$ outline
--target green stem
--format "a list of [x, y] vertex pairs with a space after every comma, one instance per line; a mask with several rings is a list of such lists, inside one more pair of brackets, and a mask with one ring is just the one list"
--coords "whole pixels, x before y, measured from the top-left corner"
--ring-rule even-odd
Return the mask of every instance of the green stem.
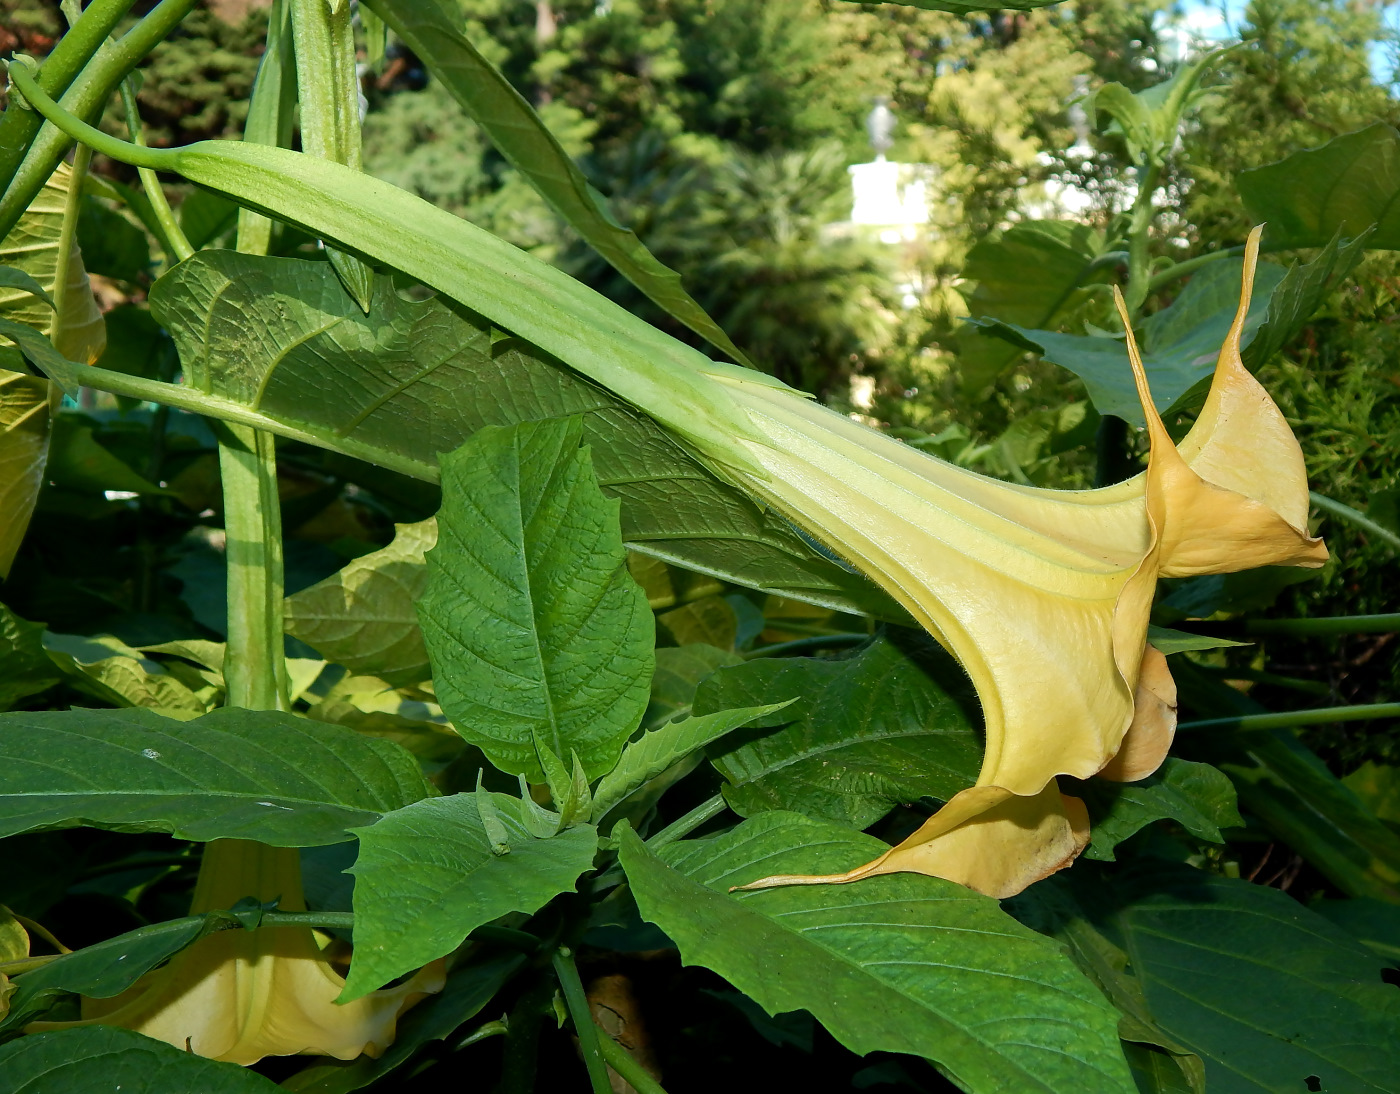
[[[194, 255], [194, 250], [177, 221], [155, 172], [149, 168], [137, 168], [138, 175], [157, 222], [161, 230], [162, 240], [168, 255], [173, 255], [177, 263]], [[139, 147], [146, 147], [145, 139], [132, 80], [128, 78], [121, 83], [121, 94], [131, 141]]]
[[1193, 621], [1181, 625], [1194, 633], [1216, 636], [1242, 635], [1327, 636], [1353, 634], [1388, 633], [1400, 632], [1400, 613], [1302, 618], [1266, 619], [1216, 621]]
[[801, 638], [774, 644], [743, 654], [746, 659], [753, 659], [858, 645], [871, 640], [872, 635], [864, 633], [850, 632], [835, 633]]
[[[297, 94], [296, 73], [288, 0], [273, 0], [264, 51], [256, 76], [243, 135], [244, 142], [269, 146], [291, 147]], [[271, 246], [273, 223], [271, 218], [251, 210], [239, 208], [237, 248], [242, 253], [267, 254]]]
[[1177, 728], [1183, 731], [1214, 729], [1232, 729], [1240, 731], [1261, 731], [1294, 728], [1309, 725], [1371, 720], [1400, 717], [1400, 702], [1346, 706], [1287, 712], [1257, 714], [1182, 722]]
[[1191, 258], [1167, 267], [1151, 277], [1148, 283], [1148, 295], [1168, 284], [1189, 274], [1204, 266], [1224, 258], [1242, 255], [1246, 247], [1241, 245], [1211, 252]]
[[[119, 21], [133, 5], [134, 0], [92, 0], [81, 16], [61, 38], [40, 67], [37, 78], [41, 87], [52, 96], [62, 96], [78, 74], [102, 46]], [[44, 120], [42, 116], [12, 101], [0, 119], [0, 192], [8, 186]]]
[[84, 178], [87, 173], [91, 158], [91, 150], [81, 145], [75, 152], [69, 188], [65, 200], [61, 230], [57, 246], [57, 256], [51, 297], [53, 306], [53, 315], [48, 332], [49, 339], [57, 344], [62, 342], [62, 327], [66, 313], [69, 276], [77, 230]]
[[690, 811], [667, 827], [650, 837], [646, 842], [648, 847], [655, 850], [682, 838], [711, 819], [725, 811], [728, 807], [722, 795], [717, 794]]
[[[115, 89], [194, 7], [197, 0], [162, 0], [147, 16], [122, 38], [99, 51], [84, 67], [62, 96], [60, 106], [80, 119], [97, 118]], [[0, 201], [0, 238], [8, 235], [74, 142], [65, 132], [51, 124], [44, 124], [35, 137]], [[16, 86], [15, 71], [24, 67], [21, 63], [11, 62], [11, 77]]]
[[598, 1039], [601, 1052], [608, 1066], [636, 1090], [640, 1094], [667, 1094], [664, 1089], [625, 1048], [604, 1031], [600, 1029]]
[[229, 705], [252, 709], [286, 710], [289, 706], [285, 673], [283, 626], [283, 570], [281, 525], [276, 472], [274, 436], [245, 426], [225, 425], [219, 448], [224, 505], [228, 575], [228, 642], [224, 668]]
[[1356, 526], [1362, 530], [1381, 539], [1393, 548], [1400, 550], [1400, 536], [1379, 524], [1360, 512], [1342, 503], [1322, 495], [1314, 491], [1309, 491], [1310, 502], [1318, 508]]
[[599, 1044], [600, 1038], [571, 950], [566, 947], [559, 947], [552, 956], [552, 963], [561, 986], [574, 1026], [594, 1094], [612, 1094], [612, 1088]]
[[488, 924], [476, 928], [467, 936], [474, 941], [496, 943], [513, 948], [525, 953], [537, 953], [541, 946], [541, 940], [528, 932], [502, 926]]

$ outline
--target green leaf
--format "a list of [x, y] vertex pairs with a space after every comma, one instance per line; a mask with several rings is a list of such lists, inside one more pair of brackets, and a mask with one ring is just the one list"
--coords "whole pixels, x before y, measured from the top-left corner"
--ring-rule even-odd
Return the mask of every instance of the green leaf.
[[43, 378], [9, 370], [0, 370], [0, 578], [7, 576], [26, 530], [44, 480], [44, 471], [49, 447], [51, 416], [58, 399], [57, 389]]
[[95, 998], [112, 998], [129, 988], [144, 974], [213, 930], [226, 928], [229, 920], [223, 914], [184, 917], [144, 927], [64, 955], [16, 978], [10, 1012], [0, 1024], [0, 1029], [18, 1029], [47, 1010], [58, 997], [66, 993], [76, 993]]
[[677, 942], [684, 962], [712, 968], [772, 1014], [806, 1008], [852, 1052], [891, 1051], [917, 1054], [935, 1061], [967, 1091], [1099, 1093], [1134, 1090], [1116, 1035], [1117, 1015], [1053, 942], [1021, 926], [1000, 910], [994, 901], [943, 879], [911, 874], [886, 875], [849, 886], [801, 886], [733, 895], [726, 890], [776, 872], [833, 872], [849, 869], [877, 855], [886, 846], [874, 838], [789, 813], [774, 812], [749, 820], [726, 836], [670, 844], [657, 856], [626, 826], [620, 833], [621, 859], [642, 915]]
[[593, 189], [533, 108], [494, 65], [479, 53], [463, 32], [461, 11], [437, 0], [371, 0], [367, 4], [408, 45], [494, 143], [506, 160], [531, 182], [543, 198], [580, 236], [655, 304], [741, 363], [749, 361], [719, 326], [682, 287], [680, 276], [656, 259], [632, 232], [620, 225], [609, 210], [605, 199]]
[[342, 1001], [351, 1001], [395, 978], [455, 949], [473, 929], [512, 912], [533, 913], [558, 894], [572, 891], [579, 876], [591, 867], [597, 848], [597, 832], [591, 825], [577, 825], [547, 839], [537, 839], [526, 830], [518, 798], [492, 793], [497, 814], [508, 835], [509, 854], [495, 855], [473, 793], [417, 802], [357, 831], [361, 848], [354, 867], [355, 950]]
[[[1008, 228], [1000, 237], [980, 240], [969, 253], [961, 277], [978, 285], [967, 300], [970, 314], [975, 317], [1001, 320], [1033, 329], [1053, 326], [1056, 317], [1084, 299], [1085, 293], [1080, 290], [1103, 246], [1102, 235], [1085, 226], [1066, 221], [1031, 221]], [[979, 392], [989, 384], [1018, 356], [1019, 350], [970, 327], [958, 335], [960, 384], [968, 391]]]
[[462, 736], [480, 747], [497, 767], [539, 783], [545, 779], [534, 746], [535, 734], [559, 757], [577, 750], [591, 778], [611, 769], [645, 709], [652, 670], [653, 621], [643, 593], [628, 574], [616, 521], [618, 502], [604, 498], [596, 485], [589, 450], [578, 446], [583, 432], [578, 417], [483, 429], [443, 460], [444, 490], [437, 546], [427, 554], [429, 579], [418, 607], [441, 707]]
[[1337, 137], [1321, 147], [1300, 151], [1276, 163], [1241, 172], [1235, 182], [1252, 221], [1268, 223], [1267, 240], [1275, 248], [1325, 247], [1338, 233], [1354, 240], [1374, 224], [1377, 228], [1366, 244], [1373, 248], [1400, 249], [1400, 132], [1385, 123], [1377, 123], [1359, 131]]
[[194, 248], [199, 249], [213, 244], [222, 236], [233, 231], [237, 223], [238, 206], [223, 196], [206, 190], [195, 190], [184, 199], [179, 208], [180, 227]]
[[725, 735], [757, 719], [782, 709], [795, 700], [786, 702], [719, 711], [711, 714], [665, 723], [626, 746], [616, 767], [603, 778], [594, 795], [592, 817], [596, 823], [626, 797], [688, 755], [718, 740]]
[[374, 677], [346, 676], [337, 682], [305, 712], [309, 718], [343, 726], [365, 735], [394, 741], [421, 759], [430, 762], [443, 762], [458, 756], [467, 746], [442, 716], [440, 708], [417, 695], [391, 688], [384, 680]]
[[728, 651], [734, 648], [738, 634], [739, 622], [733, 607], [720, 595], [711, 595], [662, 613], [657, 617], [657, 621], [680, 646], [702, 644]]
[[1135, 783], [1116, 783], [1100, 779], [1088, 779], [1071, 792], [1084, 799], [1093, 821], [1091, 843], [1085, 854], [1086, 858], [1113, 861], [1115, 847], [1148, 824], [1161, 819], [1175, 820], [1197, 837], [1219, 843], [1225, 842], [1219, 829], [1244, 825], [1237, 810], [1235, 787], [1223, 772], [1208, 764], [1168, 757], [1155, 773]]
[[119, 212], [108, 207], [91, 195], [85, 195], [80, 208], [78, 226], [78, 239], [87, 269], [92, 273], [136, 284], [149, 273], [152, 264], [148, 240], [144, 232]]
[[1155, 1020], [1168, 1032], [1203, 1058], [1210, 1094], [1261, 1094], [1312, 1088], [1350, 1094], [1391, 1092], [1400, 1069], [1400, 992], [1382, 979], [1383, 960], [1280, 890], [1163, 864], [1125, 889], [1111, 924], [1121, 937]]
[[1148, 626], [1148, 642], [1161, 653], [1169, 655], [1182, 652], [1207, 650], [1219, 648], [1245, 646], [1250, 643], [1220, 638], [1215, 636], [1195, 634], [1153, 625]]
[[694, 708], [699, 713], [796, 699], [790, 707], [757, 721], [758, 728], [781, 727], [763, 734], [754, 729], [711, 750], [712, 762], [726, 779], [725, 798], [743, 816], [771, 809], [788, 809], [864, 829], [896, 804], [926, 797], [945, 800], [974, 782], [983, 754], [977, 705], [963, 674], [952, 658], [927, 639], [906, 631], [894, 639], [882, 638], [852, 658], [840, 661], [793, 658], [755, 659], [742, 666], [718, 671], [700, 686]]
[[882, 2], [914, 7], [926, 10], [943, 11], [959, 14], [965, 14], [989, 10], [988, 5], [992, 3], [998, 8], [1026, 11], [1048, 6], [1061, 2], [1061, 0], [880, 0]]
[[0, 603], [0, 711], [7, 710], [21, 699], [40, 693], [59, 681], [61, 676], [43, 646], [44, 625], [26, 621]]
[[352, 1062], [323, 1058], [282, 1082], [279, 1087], [303, 1094], [347, 1094], [368, 1085], [404, 1064], [423, 1044], [448, 1038], [458, 1027], [482, 1010], [526, 962], [522, 954], [505, 954], [455, 967], [441, 992], [429, 996], [399, 1018], [393, 1043], [378, 1060], [363, 1055]]
[[0, 714], [0, 837], [29, 831], [87, 825], [129, 832], [167, 831], [182, 839], [245, 838], [279, 846], [304, 847], [345, 841], [349, 828], [367, 823], [432, 793], [411, 756], [395, 745], [283, 713], [222, 708], [192, 721], [178, 722], [144, 709], [56, 711]]
[[[1157, 408], [1165, 413], [1201, 381], [1208, 382], [1238, 306], [1243, 260], [1231, 258], [1210, 263], [1195, 274], [1172, 305], [1148, 318], [1141, 332], [1143, 363]], [[970, 324], [1067, 368], [1082, 379], [1097, 410], [1142, 425], [1144, 421], [1124, 341], [1114, 338], [1072, 335], [1043, 330], [1032, 330], [1007, 321], [969, 319]], [[1286, 276], [1282, 267], [1264, 262], [1258, 268], [1251, 306], [1244, 333], [1244, 343], [1251, 343], [1266, 318], [1272, 294]]]
[[0, 1047], [0, 1094], [91, 1094], [100, 1089], [135, 1094], [274, 1094], [281, 1088], [259, 1074], [237, 1065], [210, 1060], [129, 1030], [98, 1025], [24, 1037]]
[[191, 688], [193, 680], [176, 675], [111, 636], [88, 637], [45, 633], [43, 644], [54, 664], [60, 668], [78, 690], [118, 707], [144, 707], [158, 710], [170, 717], [192, 718], [208, 712], [221, 695], [223, 689], [200, 680], [201, 687]]
[[428, 581], [424, 554], [438, 542], [436, 518], [395, 526], [395, 537], [388, 546], [355, 559], [332, 576], [286, 599], [285, 609], [286, 630], [312, 647], [329, 660], [345, 666], [355, 673], [376, 676], [395, 686], [418, 683], [428, 678], [430, 670], [415, 607]]
[[438, 478], [438, 453], [452, 451], [482, 427], [582, 413], [603, 491], [622, 500], [623, 537], [630, 548], [730, 581], [845, 610], [899, 619], [905, 615], [884, 592], [815, 551], [784, 521], [709, 474], [655, 423], [521, 339], [505, 338], [488, 321], [437, 299], [410, 303], [395, 292], [389, 278], [380, 279], [370, 314], [361, 314], [325, 263], [211, 251], [194, 256], [161, 278], [151, 290], [152, 311], [175, 338], [189, 385], [257, 410], [300, 431], [310, 441], [426, 480]]
[[54, 301], [47, 290], [32, 276], [27, 272], [12, 266], [0, 265], [0, 289], [16, 290], [20, 293], [36, 297], [48, 305], [51, 310], [55, 307]]

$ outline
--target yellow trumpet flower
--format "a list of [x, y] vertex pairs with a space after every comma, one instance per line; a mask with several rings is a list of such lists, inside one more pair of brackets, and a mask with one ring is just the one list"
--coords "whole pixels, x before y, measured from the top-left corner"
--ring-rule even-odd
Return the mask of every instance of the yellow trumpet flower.
[[[210, 1058], [249, 1066], [269, 1055], [320, 1054], [348, 1061], [364, 1053], [377, 1058], [393, 1041], [399, 1015], [426, 995], [441, 990], [445, 980], [442, 961], [427, 966], [402, 985], [373, 992], [343, 1006], [335, 1003], [346, 982], [327, 959], [312, 929], [303, 927], [275, 927], [253, 930], [223, 930], [204, 937], [113, 999], [83, 999], [81, 1023], [31, 1023], [28, 1033], [92, 1023], [125, 1027]], [[241, 840], [218, 840], [207, 844], [191, 909], [193, 914], [230, 907], [243, 897], [280, 901], [281, 911], [305, 911], [298, 851]]]
[[1221, 573], [1270, 564], [1320, 566], [1327, 550], [1307, 532], [1308, 495], [1301, 451], [1280, 412], [1240, 360], [1240, 340], [1249, 305], [1260, 231], [1249, 240], [1239, 311], [1219, 356], [1208, 399], [1190, 435], [1174, 447], [1155, 409], [1129, 324], [1128, 351], [1147, 421], [1151, 450], [1145, 473], [1104, 490], [1058, 491], [1007, 484], [937, 460], [762, 379], [748, 380], [736, 369], [717, 369], [710, 375], [742, 407], [758, 438], [745, 431], [730, 441], [748, 457], [725, 460], [726, 474], [809, 530], [885, 588], [960, 661], [977, 688], [986, 721], [986, 753], [976, 785], [954, 796], [912, 836], [873, 862], [839, 876], [786, 875], [763, 879], [750, 887], [845, 881], [905, 870], [945, 877], [996, 897], [1007, 897], [1072, 862], [1089, 840], [1084, 804], [1058, 792], [1057, 774], [1136, 780], [1154, 771], [1165, 756], [1175, 728], [1175, 689], [1163, 655], [1145, 642], [1156, 578]]

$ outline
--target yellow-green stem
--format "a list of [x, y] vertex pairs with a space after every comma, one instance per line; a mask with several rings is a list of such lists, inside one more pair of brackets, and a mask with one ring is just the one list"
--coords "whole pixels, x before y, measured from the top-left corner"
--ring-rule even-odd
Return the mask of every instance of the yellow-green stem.
[[[137, 168], [138, 175], [161, 232], [164, 249], [176, 262], [183, 261], [193, 255], [194, 250], [178, 223], [154, 170], [147, 168]], [[146, 144], [132, 79], [128, 78], [121, 84], [121, 93], [128, 129], [132, 142], [143, 148]]]

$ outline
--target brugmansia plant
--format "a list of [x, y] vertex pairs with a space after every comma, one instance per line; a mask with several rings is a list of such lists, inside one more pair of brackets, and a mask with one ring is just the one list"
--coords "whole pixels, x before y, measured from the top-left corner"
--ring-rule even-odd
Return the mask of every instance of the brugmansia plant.
[[[570, 1021], [580, 1059], [557, 1063], [564, 1085], [662, 1090], [632, 1010], [597, 955], [671, 949], [729, 980], [750, 1016], [808, 1012], [854, 1053], [904, 1053], [859, 1073], [856, 1084], [952, 1082], [966, 1091], [1384, 1090], [1400, 1070], [1400, 1002], [1385, 964], [1400, 952], [1400, 840], [1287, 732], [1298, 723], [1395, 714], [1379, 707], [1265, 714], [1171, 655], [1236, 643], [1153, 624], [1159, 581], [1324, 564], [1298, 441], [1248, 365], [1284, 344], [1358, 258], [1369, 224], [1327, 224], [1325, 248], [1286, 274], [1261, 263], [1262, 229], [1189, 282], [1200, 328], [1163, 347], [1147, 290], [1209, 265], [1154, 272], [1147, 259], [1154, 187], [1206, 63], [1138, 96], [1100, 91], [1146, 181], [1120, 232], [1128, 285], [1115, 299], [1124, 340], [1066, 355], [1105, 414], [1142, 421], [1146, 467], [1121, 482], [1078, 492], [1007, 483], [946, 462], [820, 405], [755, 368], [634, 236], [617, 225], [531, 109], [434, 0], [366, 0], [359, 21], [373, 43], [391, 28], [581, 236], [660, 307], [737, 362], [716, 361], [489, 233], [361, 171], [351, 7], [322, 0], [276, 1], [243, 141], [146, 148], [129, 73], [192, 6], [166, 0], [109, 43], [130, 2], [94, 0], [42, 65], [16, 57], [0, 137], [4, 257], [0, 564], [14, 561], [46, 477], [166, 517], [203, 482], [217, 505], [226, 599], [181, 637], [55, 634], [0, 607], [0, 835], [20, 843], [80, 825], [165, 842], [113, 867], [144, 891], [195, 876], [190, 909], [68, 951], [29, 904], [0, 918], [0, 1091], [58, 1074], [75, 1089], [119, 1070], [122, 1090], [298, 1090], [394, 1089], [446, 1039], [454, 1057], [502, 1034], [501, 1090], [530, 1090], [544, 1017]], [[178, 353], [179, 374], [108, 352], [75, 242], [84, 186], [132, 209], [166, 257], [143, 320]], [[286, 597], [290, 474], [309, 469], [407, 516], [393, 540]], [[1323, 912], [1240, 876], [1222, 828], [1286, 841], [1338, 895]], [[87, 432], [51, 428], [62, 392], [115, 395], [145, 414], [152, 458], [142, 475]], [[985, 333], [1049, 355], [1074, 339], [982, 318]], [[83, 178], [93, 151], [138, 168], [141, 192]], [[201, 423], [180, 474], [164, 475], [175, 422]], [[123, 91], [129, 142], [90, 124], [115, 90]], [[229, 226], [194, 242], [199, 202], [218, 201]], [[1255, 183], [1253, 212], [1288, 211], [1292, 191]], [[1199, 718], [1182, 758], [1168, 756], [1186, 703]], [[172, 211], [156, 171], [200, 187]], [[300, 1069], [238, 1070], [290, 1054], [315, 1057]], [[1231, 609], [1218, 593], [1176, 622]], [[493, 1005], [508, 1016], [456, 1032]], [[83, 702], [42, 710], [52, 690]]]

